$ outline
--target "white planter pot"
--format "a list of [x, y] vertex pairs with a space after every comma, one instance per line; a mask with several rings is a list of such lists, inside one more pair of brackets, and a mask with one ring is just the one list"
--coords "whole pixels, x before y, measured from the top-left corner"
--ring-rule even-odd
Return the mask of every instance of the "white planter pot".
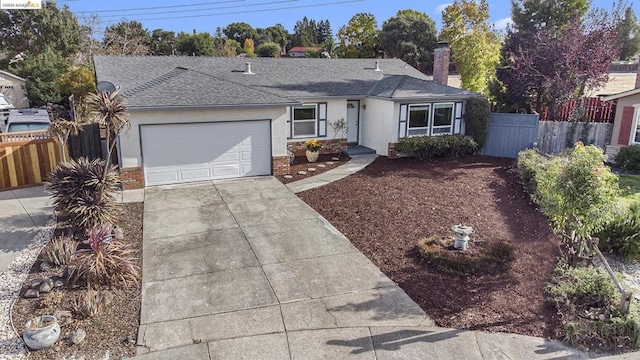
[[312, 162], [316, 162], [319, 156], [319, 151], [315, 151], [315, 152], [307, 150], [306, 153], [306, 157], [308, 161], [309, 162], [314, 163]]
[[34, 326], [37, 318], [30, 320], [24, 325], [23, 337], [24, 341], [28, 347], [34, 350], [39, 350], [53, 345], [58, 339], [60, 335], [60, 326], [54, 316], [50, 315], [43, 315], [41, 318], [50, 325], [39, 328]]

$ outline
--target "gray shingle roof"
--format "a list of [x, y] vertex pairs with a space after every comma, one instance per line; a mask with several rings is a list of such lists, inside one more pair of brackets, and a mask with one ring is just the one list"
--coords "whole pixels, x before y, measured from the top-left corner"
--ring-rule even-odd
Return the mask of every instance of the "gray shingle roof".
[[[121, 87], [130, 107], [199, 106], [251, 105], [286, 104], [298, 99], [310, 99], [322, 97], [345, 97], [360, 98], [372, 96], [394, 99], [418, 99], [448, 97], [465, 98], [476, 94], [432, 82], [425, 75], [398, 59], [294, 59], [254, 58], [250, 59], [209, 57], [137, 57], [95, 56], [94, 61], [98, 81], [109, 81]], [[242, 74], [247, 61], [251, 62], [253, 75]], [[375, 71], [375, 61], [379, 61], [381, 71]]]

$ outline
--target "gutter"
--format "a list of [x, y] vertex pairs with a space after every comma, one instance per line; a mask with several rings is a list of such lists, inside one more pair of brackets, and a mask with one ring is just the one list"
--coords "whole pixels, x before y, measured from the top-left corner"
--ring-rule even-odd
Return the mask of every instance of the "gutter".
[[300, 102], [292, 102], [286, 103], [260, 104], [249, 104], [227, 105], [211, 105], [189, 106], [127, 106], [127, 109], [132, 112], [139, 111], [155, 111], [196, 110], [221, 109], [248, 108], [259, 108], [282, 107], [286, 107], [300, 104]]

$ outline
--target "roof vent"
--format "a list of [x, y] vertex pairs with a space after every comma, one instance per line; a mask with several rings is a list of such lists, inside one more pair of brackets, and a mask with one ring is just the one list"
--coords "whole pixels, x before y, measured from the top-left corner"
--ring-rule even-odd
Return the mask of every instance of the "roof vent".
[[243, 73], [244, 74], [254, 74], [251, 70], [251, 63], [249, 62], [245, 62], [245, 69]]
[[375, 63], [375, 71], [381, 71], [380, 66], [379, 67], [380, 63], [381, 62], [377, 61]]

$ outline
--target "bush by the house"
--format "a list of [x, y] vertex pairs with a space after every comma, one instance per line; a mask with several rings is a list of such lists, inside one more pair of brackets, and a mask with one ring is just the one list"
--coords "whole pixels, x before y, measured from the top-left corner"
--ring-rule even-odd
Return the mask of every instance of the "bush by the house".
[[617, 211], [612, 220], [607, 223], [596, 235], [600, 240], [600, 248], [604, 251], [613, 250], [628, 259], [640, 259], [640, 204], [634, 203], [629, 207], [624, 207]]
[[470, 136], [477, 142], [479, 150], [483, 147], [485, 143], [490, 117], [491, 108], [488, 100], [484, 97], [474, 97], [469, 99], [466, 105], [464, 117], [465, 123], [465, 129], [466, 135]]
[[422, 160], [441, 158], [456, 158], [475, 153], [478, 149], [478, 145], [474, 139], [468, 136], [454, 135], [446, 135], [442, 136], [434, 136], [408, 137], [400, 139], [395, 148], [397, 152], [411, 154]]
[[536, 186], [536, 176], [539, 170], [544, 164], [548, 159], [543, 155], [534, 149], [531, 149], [522, 151], [518, 154], [517, 163], [517, 167], [519, 171], [521, 177], [523, 181], [526, 186], [530, 187], [530, 190], [534, 191]]
[[619, 296], [610, 277], [603, 269], [595, 267], [581, 267], [573, 268], [566, 265], [559, 265], [556, 269], [548, 291], [563, 321], [564, 326], [562, 330], [565, 340], [573, 345], [591, 348], [595, 346], [601, 348], [640, 348], [640, 309], [637, 302], [632, 302], [630, 311], [628, 315], [622, 315], [616, 306], [619, 302]]
[[625, 146], [620, 149], [618, 153], [615, 157], [615, 162], [622, 168], [626, 170], [636, 171], [640, 171], [640, 145], [636, 144], [636, 145]]
[[54, 206], [59, 213], [59, 217], [75, 230], [86, 230], [103, 223], [115, 223], [120, 208], [116, 200], [116, 193], [120, 180], [117, 170], [111, 164], [105, 175], [105, 161], [98, 159], [91, 161], [85, 158], [60, 163], [51, 173], [45, 187], [52, 195]]

